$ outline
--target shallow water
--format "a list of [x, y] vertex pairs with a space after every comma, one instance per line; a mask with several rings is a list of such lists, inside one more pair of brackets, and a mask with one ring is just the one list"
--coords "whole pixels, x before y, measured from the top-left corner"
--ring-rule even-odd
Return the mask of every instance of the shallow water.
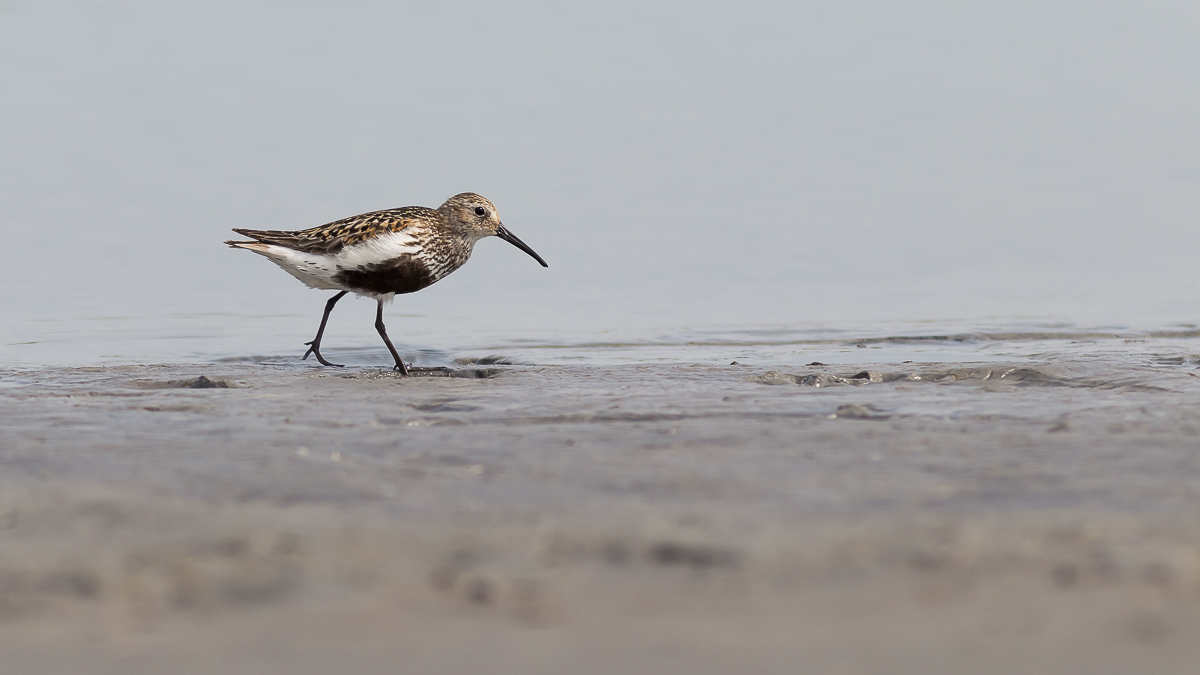
[[[451, 322], [440, 316], [440, 330], [408, 330], [397, 344], [405, 359], [423, 367], [487, 363], [530, 365], [603, 365], [697, 363], [721, 365], [736, 361], [746, 365], [792, 367], [817, 362], [825, 364], [971, 362], [1100, 362], [1173, 371], [1200, 369], [1200, 330], [1186, 324], [1150, 331], [1115, 325], [1091, 328], [1017, 320], [916, 322], [850, 326], [777, 326], [758, 329], [554, 331], [477, 330], [470, 316]], [[71, 366], [179, 362], [256, 363], [276, 365], [300, 365], [312, 317], [299, 315], [254, 317], [226, 314], [145, 319], [98, 319], [37, 322], [40, 340], [8, 345], [3, 365], [23, 370], [45, 362]], [[369, 315], [357, 307], [344, 313], [360, 320], [352, 327], [333, 321], [326, 336], [324, 352], [329, 359], [353, 367], [386, 365], [391, 359], [369, 325]], [[428, 317], [388, 315], [394, 336], [401, 326], [420, 326]]]
[[[857, 358], [843, 347], [803, 341], [974, 333], [1112, 333], [1131, 338], [1193, 324], [1200, 231], [1193, 222], [1200, 205], [1200, 99], [1192, 86], [1200, 15], [1191, 3], [1163, 2], [1132, 9], [1062, 2], [967, 8], [951, 3], [809, 5], [790, 3], [563, 6], [548, 4], [115, 2], [0, 2], [0, 126], [0, 221], [9, 254], [0, 272], [0, 363], [12, 365], [180, 362], [249, 357], [294, 358], [314, 331], [324, 300], [258, 257], [221, 246], [231, 227], [299, 229], [369, 209], [436, 203], [464, 189], [495, 200], [508, 226], [551, 263], [545, 270], [502, 241], [483, 241], [464, 270], [388, 308], [391, 333], [410, 357], [429, 364], [494, 354], [527, 363], [758, 360], [782, 364]], [[899, 361], [1026, 357], [1061, 347], [976, 340], [871, 345], [883, 357]], [[369, 302], [343, 302], [326, 338], [330, 353], [353, 365], [381, 360]], [[1106, 353], [1150, 354], [1160, 343], [1101, 342]], [[1192, 348], [1167, 339], [1160, 348], [1178, 356]]]

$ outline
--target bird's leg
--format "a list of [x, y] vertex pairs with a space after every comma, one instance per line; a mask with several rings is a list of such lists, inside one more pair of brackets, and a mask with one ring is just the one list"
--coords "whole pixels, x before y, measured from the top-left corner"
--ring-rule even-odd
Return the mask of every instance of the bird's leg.
[[306, 360], [310, 354], [315, 355], [316, 358], [322, 365], [334, 367], [344, 367], [340, 364], [334, 364], [327, 361], [321, 355], [319, 350], [322, 338], [329, 316], [335, 305], [349, 291], [341, 291], [330, 299], [327, 303], [318, 331], [314, 340], [306, 343], [304, 343], [310, 347], [301, 360]]
[[375, 326], [395, 361], [394, 369], [407, 376], [409, 373], [397, 351], [388, 337], [383, 320], [383, 301], [379, 299]]

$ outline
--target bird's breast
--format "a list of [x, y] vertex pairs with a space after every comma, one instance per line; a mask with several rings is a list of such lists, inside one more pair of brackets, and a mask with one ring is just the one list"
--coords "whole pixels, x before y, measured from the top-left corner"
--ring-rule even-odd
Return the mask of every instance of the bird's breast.
[[374, 263], [365, 263], [358, 266], [341, 268], [333, 277], [334, 282], [347, 289], [358, 293], [374, 295], [399, 294], [411, 293], [429, 286], [441, 277], [419, 256], [412, 253], [405, 253], [394, 258]]
[[378, 243], [362, 250], [350, 251], [338, 262], [333, 281], [342, 287], [358, 293], [374, 295], [411, 293], [422, 289], [443, 278], [463, 265], [470, 256], [473, 242], [446, 241], [440, 238], [415, 236], [402, 242], [398, 237], [383, 246]]

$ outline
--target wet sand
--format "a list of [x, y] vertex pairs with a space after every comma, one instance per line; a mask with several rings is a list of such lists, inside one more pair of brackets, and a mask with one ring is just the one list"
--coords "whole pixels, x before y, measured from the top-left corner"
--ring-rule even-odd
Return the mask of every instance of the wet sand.
[[1200, 384], [1190, 364], [1142, 364], [1082, 359], [1042, 363], [872, 364], [778, 368], [762, 365], [517, 366], [479, 363], [404, 380], [385, 371], [242, 363], [0, 371], [0, 654], [20, 673], [477, 673], [1013, 673], [1192, 673], [1200, 659]]

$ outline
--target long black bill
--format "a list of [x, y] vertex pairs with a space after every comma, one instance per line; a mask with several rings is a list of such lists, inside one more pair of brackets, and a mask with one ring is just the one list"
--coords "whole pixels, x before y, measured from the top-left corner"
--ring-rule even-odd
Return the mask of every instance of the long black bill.
[[500, 225], [497, 232], [497, 236], [503, 240], [508, 242], [530, 255], [544, 267], [548, 267], [548, 265], [541, 257], [522, 241], [510, 232], [502, 225]]

